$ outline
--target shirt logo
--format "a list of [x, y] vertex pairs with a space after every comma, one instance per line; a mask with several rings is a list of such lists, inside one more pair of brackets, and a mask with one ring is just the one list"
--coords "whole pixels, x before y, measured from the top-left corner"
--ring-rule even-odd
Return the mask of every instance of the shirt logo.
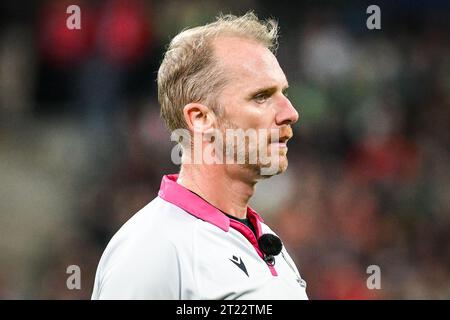
[[247, 270], [245, 266], [245, 265], [240, 257], [237, 257], [233, 255], [233, 257], [229, 259], [232, 262], [237, 266], [249, 277]]

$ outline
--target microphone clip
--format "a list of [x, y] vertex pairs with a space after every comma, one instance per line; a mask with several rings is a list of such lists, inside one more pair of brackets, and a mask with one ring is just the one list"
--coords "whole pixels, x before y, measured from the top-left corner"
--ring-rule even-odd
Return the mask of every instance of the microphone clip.
[[268, 265], [273, 266], [275, 265], [275, 257], [272, 255], [265, 255], [264, 258], [264, 260]]

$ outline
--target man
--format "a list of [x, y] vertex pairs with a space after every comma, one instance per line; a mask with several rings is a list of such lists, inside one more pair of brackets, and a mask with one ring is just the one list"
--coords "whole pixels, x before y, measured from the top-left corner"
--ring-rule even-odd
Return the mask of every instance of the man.
[[[277, 43], [277, 25], [274, 21], [261, 22], [252, 12], [240, 17], [230, 15], [221, 17], [211, 24], [183, 31], [172, 40], [158, 72], [158, 92], [164, 120], [171, 132], [184, 131], [187, 135], [179, 135], [183, 153], [179, 175], [164, 175], [158, 196], [125, 224], [110, 241], [99, 263], [92, 298], [97, 299], [307, 299], [305, 285], [294, 263], [279, 239], [248, 204], [258, 180], [283, 172], [287, 167], [287, 140], [292, 137], [291, 124], [298, 120], [298, 114], [284, 93], [289, 84], [273, 53]], [[199, 149], [202, 156], [200, 162], [193, 159]], [[243, 136], [235, 133], [240, 130], [249, 133]], [[207, 155], [213, 160], [204, 162]], [[231, 131], [232, 140], [226, 139]], [[234, 145], [236, 139], [242, 144]]]

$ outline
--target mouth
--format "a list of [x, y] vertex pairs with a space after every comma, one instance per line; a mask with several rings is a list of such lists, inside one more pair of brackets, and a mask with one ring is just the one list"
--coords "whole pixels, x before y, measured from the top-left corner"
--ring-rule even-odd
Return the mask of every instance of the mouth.
[[287, 141], [293, 136], [291, 135], [285, 135], [283, 136], [282, 136], [277, 140], [271, 142], [272, 145], [275, 145], [280, 148], [287, 148]]
[[287, 142], [290, 138], [291, 140], [292, 135], [283, 135], [285, 136], [280, 137], [278, 142], [282, 144], [287, 144]]
[[269, 145], [270, 145], [279, 149], [286, 149], [287, 151], [287, 143], [293, 136], [292, 127], [288, 126], [279, 129], [279, 135], [278, 139], [272, 139], [275, 137], [269, 137]]

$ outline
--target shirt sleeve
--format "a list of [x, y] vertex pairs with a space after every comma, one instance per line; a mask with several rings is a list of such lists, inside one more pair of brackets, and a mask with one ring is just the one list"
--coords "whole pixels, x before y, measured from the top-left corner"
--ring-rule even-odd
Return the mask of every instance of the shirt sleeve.
[[180, 257], [174, 244], [167, 240], [156, 243], [143, 243], [120, 246], [106, 253], [101, 262], [97, 272], [92, 299], [146, 299], [150, 300], [165, 299], [172, 300], [181, 299], [181, 268]]

